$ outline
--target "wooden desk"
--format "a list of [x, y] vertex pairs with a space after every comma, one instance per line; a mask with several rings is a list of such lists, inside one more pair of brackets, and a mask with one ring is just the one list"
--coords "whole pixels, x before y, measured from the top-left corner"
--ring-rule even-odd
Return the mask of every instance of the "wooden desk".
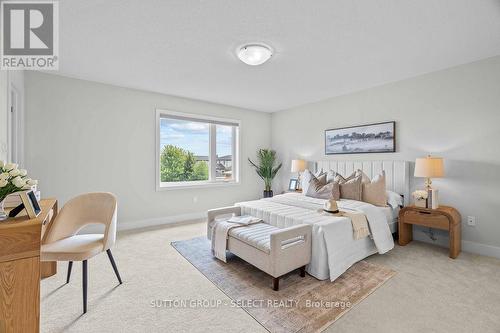
[[0, 222], [0, 333], [21, 332], [39, 332], [40, 298], [40, 278], [56, 274], [56, 263], [44, 263], [40, 266], [40, 247], [57, 214], [57, 199], [45, 199], [40, 201], [42, 212], [36, 219], [30, 219], [26, 214]]
[[403, 246], [409, 243], [412, 239], [412, 225], [417, 225], [449, 231], [449, 257], [455, 259], [459, 254], [461, 250], [461, 217], [459, 212], [452, 207], [446, 206], [440, 206], [439, 208], [435, 209], [422, 208], [414, 206], [409, 206], [401, 209], [399, 213], [398, 229], [399, 241], [398, 240], [399, 245]]

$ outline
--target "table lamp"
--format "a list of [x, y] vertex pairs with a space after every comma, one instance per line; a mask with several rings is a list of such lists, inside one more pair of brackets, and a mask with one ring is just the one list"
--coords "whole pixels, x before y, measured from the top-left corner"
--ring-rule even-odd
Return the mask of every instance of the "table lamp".
[[443, 159], [439, 157], [431, 157], [430, 155], [425, 158], [418, 158], [416, 159], [414, 175], [416, 177], [426, 178], [425, 183], [426, 189], [428, 193], [427, 204], [427, 208], [437, 209], [439, 207], [438, 200], [438, 190], [432, 188], [432, 178], [440, 178], [444, 177], [444, 170]]
[[443, 159], [439, 157], [431, 157], [430, 155], [424, 158], [417, 158], [416, 161], [414, 175], [416, 177], [426, 178], [425, 185], [427, 189], [431, 189], [432, 182], [431, 178], [440, 178], [444, 177], [444, 172]]
[[291, 167], [291, 172], [294, 173], [298, 173], [297, 185], [297, 189], [300, 189], [301, 187], [300, 177], [300, 173], [306, 170], [307, 166], [307, 162], [304, 160], [299, 159], [295, 160], [292, 160]]

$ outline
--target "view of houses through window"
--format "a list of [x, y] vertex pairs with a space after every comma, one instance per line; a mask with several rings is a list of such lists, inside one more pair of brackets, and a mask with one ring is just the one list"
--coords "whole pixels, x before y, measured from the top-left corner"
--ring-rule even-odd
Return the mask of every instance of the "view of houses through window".
[[235, 180], [234, 159], [236, 148], [235, 142], [238, 131], [238, 124], [225, 123], [208, 120], [178, 116], [160, 115], [159, 145], [160, 163], [160, 183], [166, 186], [170, 183], [189, 182], [205, 182], [230, 181]]
[[232, 169], [233, 161], [233, 156], [232, 152], [233, 148], [233, 126], [217, 125], [216, 126], [216, 179], [232, 179], [233, 177]]

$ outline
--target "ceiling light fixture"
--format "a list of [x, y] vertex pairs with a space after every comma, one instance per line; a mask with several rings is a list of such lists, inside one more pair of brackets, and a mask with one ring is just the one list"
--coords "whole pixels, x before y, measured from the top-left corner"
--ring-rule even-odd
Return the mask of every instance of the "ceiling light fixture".
[[248, 65], [255, 66], [260, 65], [264, 63], [270, 59], [273, 54], [272, 49], [268, 46], [263, 44], [254, 43], [250, 44], [247, 44], [243, 46], [237, 51], [237, 55], [239, 59], [243, 62]]

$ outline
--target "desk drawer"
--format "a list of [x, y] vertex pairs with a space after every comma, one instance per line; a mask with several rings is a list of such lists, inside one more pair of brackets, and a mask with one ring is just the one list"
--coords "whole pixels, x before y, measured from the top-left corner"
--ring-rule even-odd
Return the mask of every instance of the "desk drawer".
[[30, 257], [39, 256], [40, 248], [40, 224], [34, 222], [32, 223], [20, 223], [19, 226], [15, 225], [9, 228], [0, 229], [0, 262], [13, 260]]
[[42, 222], [41, 233], [42, 243], [45, 241], [47, 232], [51, 225], [52, 219], [54, 214], [54, 210], [52, 209], [51, 209], [48, 214], [45, 220], [43, 221]]
[[447, 217], [443, 215], [435, 213], [423, 211], [407, 211], [404, 215], [404, 223], [420, 225], [428, 227], [446, 230], [450, 229], [449, 228], [449, 221]]

